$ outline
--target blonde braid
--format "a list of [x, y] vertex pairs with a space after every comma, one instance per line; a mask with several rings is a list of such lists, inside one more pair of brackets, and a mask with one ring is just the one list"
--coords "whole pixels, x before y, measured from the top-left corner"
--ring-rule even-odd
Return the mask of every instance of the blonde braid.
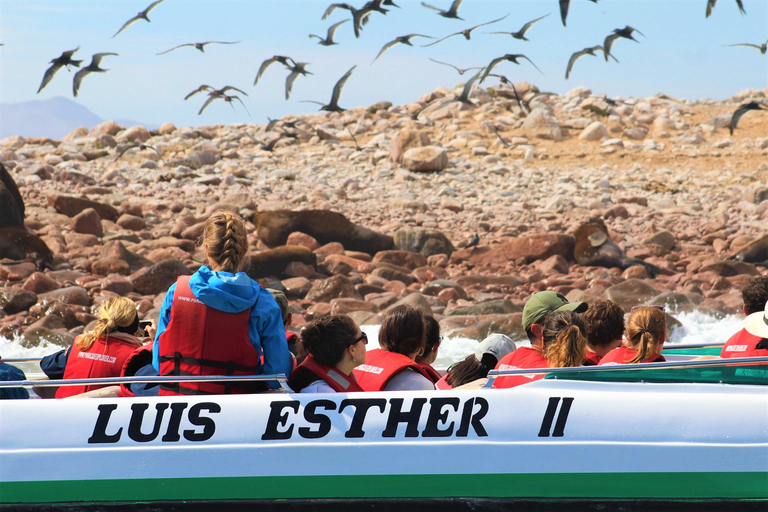
[[88, 350], [97, 339], [107, 336], [119, 326], [124, 327], [130, 326], [135, 320], [137, 313], [136, 306], [132, 300], [122, 297], [114, 297], [104, 302], [99, 310], [99, 318], [94, 329], [90, 332], [78, 337], [75, 343], [80, 350]]
[[215, 211], [206, 222], [204, 233], [204, 241], [207, 247], [208, 256], [213, 261], [209, 262], [213, 270], [221, 270], [234, 273], [238, 271], [240, 265], [247, 251], [247, 235], [244, 223], [240, 217], [230, 211]]

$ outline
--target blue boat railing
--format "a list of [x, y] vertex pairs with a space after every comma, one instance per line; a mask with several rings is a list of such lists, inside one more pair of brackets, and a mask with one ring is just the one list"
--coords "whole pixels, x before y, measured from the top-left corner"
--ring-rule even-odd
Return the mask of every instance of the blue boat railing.
[[252, 375], [220, 376], [216, 375], [206, 376], [157, 376], [135, 377], [117, 377], [86, 379], [27, 380], [15, 381], [0, 381], [0, 388], [15, 388], [22, 387], [27, 389], [47, 387], [75, 386], [86, 385], [117, 385], [122, 383], [131, 384], [135, 383], [150, 384], [177, 383], [197, 383], [212, 382], [216, 383], [237, 382], [278, 382], [282, 391], [287, 393], [292, 391], [287, 384], [287, 378], [283, 373], [273, 375]]

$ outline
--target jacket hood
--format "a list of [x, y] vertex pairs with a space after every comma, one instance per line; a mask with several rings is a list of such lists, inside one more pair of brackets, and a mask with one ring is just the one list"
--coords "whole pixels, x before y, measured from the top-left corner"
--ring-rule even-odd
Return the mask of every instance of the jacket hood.
[[197, 298], [207, 306], [228, 313], [238, 313], [255, 306], [261, 287], [246, 274], [242, 272], [234, 274], [222, 271], [212, 271], [208, 266], [202, 266], [191, 277], [189, 283], [190, 289]]

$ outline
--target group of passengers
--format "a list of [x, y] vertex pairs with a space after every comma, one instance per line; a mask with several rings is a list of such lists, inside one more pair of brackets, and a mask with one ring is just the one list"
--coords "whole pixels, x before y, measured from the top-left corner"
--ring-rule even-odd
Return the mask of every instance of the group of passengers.
[[[239, 270], [249, 246], [243, 219], [229, 211], [217, 211], [205, 222], [203, 245], [208, 261], [192, 275], [179, 277], [166, 294], [155, 329], [142, 327], [135, 304], [129, 299], [115, 296], [102, 303], [94, 329], [76, 338], [73, 346], [42, 359], [41, 368], [51, 379], [79, 379], [140, 376], [204, 376], [289, 375], [288, 387], [301, 393], [448, 389], [479, 386], [491, 370], [536, 369], [665, 361], [661, 353], [666, 337], [666, 317], [663, 306], [633, 307], [625, 326], [625, 312], [617, 303], [607, 300], [572, 303], [554, 291], [535, 292], [523, 307], [522, 324], [531, 346], [517, 346], [504, 334], [490, 334], [471, 354], [441, 375], [433, 368], [442, 340], [437, 320], [406, 304], [392, 308], [383, 320], [378, 336], [379, 348], [367, 351], [368, 335], [347, 315], [329, 315], [305, 324], [299, 336], [284, 329], [292, 319], [284, 293], [266, 289]], [[743, 289], [745, 327], [725, 343], [720, 357], [768, 356], [768, 276], [752, 278]], [[219, 382], [122, 383], [119, 396], [182, 395], [259, 392], [280, 386], [277, 382], [227, 380]], [[544, 372], [498, 376], [492, 387], [507, 388], [544, 378]], [[62, 385], [55, 394], [57, 399], [103, 389], [103, 385]], [[0, 380], [23, 380], [23, 372], [0, 361]], [[27, 398], [27, 391], [21, 388], [0, 389], [0, 398]]]

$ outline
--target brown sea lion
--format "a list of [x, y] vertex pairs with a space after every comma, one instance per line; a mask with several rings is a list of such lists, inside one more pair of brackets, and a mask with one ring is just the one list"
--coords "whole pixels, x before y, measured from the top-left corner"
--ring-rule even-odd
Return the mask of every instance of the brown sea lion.
[[0, 259], [9, 259], [14, 261], [23, 260], [33, 260], [39, 269], [52, 268], [53, 254], [43, 240], [36, 235], [19, 226], [13, 226], [0, 228]]
[[380, 251], [391, 249], [393, 245], [393, 238], [352, 223], [342, 214], [327, 210], [312, 210], [302, 211], [279, 210], [257, 213], [252, 220], [257, 227], [257, 234], [260, 240], [268, 246], [273, 247], [284, 245], [289, 235], [293, 232], [300, 231], [313, 237], [323, 244], [334, 242], [340, 242], [346, 250], [365, 252], [372, 255]]
[[643, 265], [654, 278], [661, 270], [658, 266], [633, 258], [628, 258], [619, 247], [611, 240], [606, 226], [602, 219], [593, 217], [578, 227], [574, 234], [576, 241], [574, 252], [574, 258], [578, 264], [585, 266], [617, 267], [624, 269], [634, 265]]
[[767, 235], [752, 242], [733, 256], [731, 258], [738, 261], [756, 264], [763, 266], [768, 266], [768, 235]]
[[25, 208], [24, 203], [18, 188], [13, 178], [1, 162], [0, 165], [0, 228], [14, 226], [16, 227], [23, 226], [25, 215]]
[[266, 277], [285, 277], [285, 270], [288, 264], [295, 262], [300, 262], [315, 267], [317, 263], [316, 255], [309, 249], [305, 247], [296, 245], [285, 245], [283, 246], [253, 254], [247, 255], [243, 264], [245, 271], [252, 279], [257, 280]]

